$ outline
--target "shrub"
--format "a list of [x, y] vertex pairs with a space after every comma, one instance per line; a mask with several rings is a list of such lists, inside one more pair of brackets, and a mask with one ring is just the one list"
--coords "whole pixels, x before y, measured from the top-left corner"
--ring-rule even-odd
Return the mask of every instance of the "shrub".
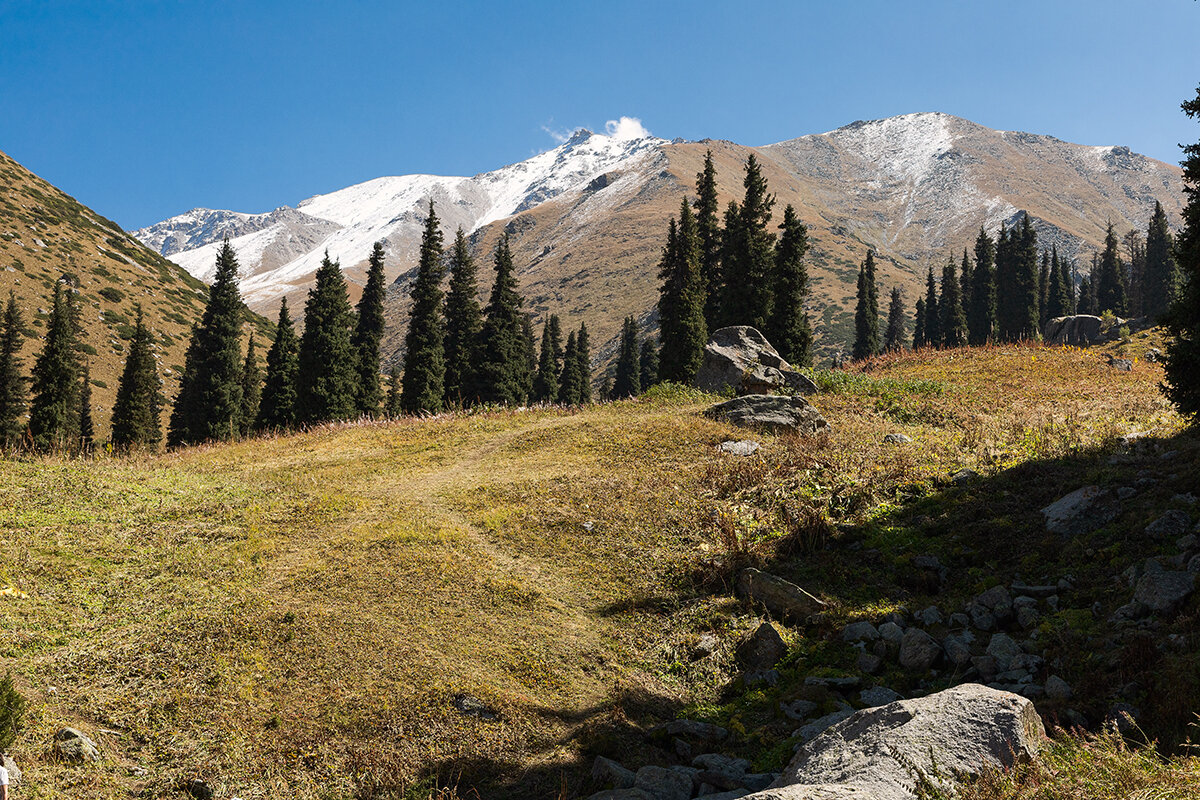
[[13, 686], [11, 672], [0, 683], [0, 752], [6, 752], [15, 740], [23, 725], [23, 720], [27, 702], [23, 696]]

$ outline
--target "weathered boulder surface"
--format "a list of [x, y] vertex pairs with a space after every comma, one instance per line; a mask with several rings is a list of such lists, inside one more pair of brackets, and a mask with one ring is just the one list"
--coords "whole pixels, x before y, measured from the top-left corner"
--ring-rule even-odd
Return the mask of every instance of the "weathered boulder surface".
[[1115, 519], [1120, 510], [1119, 501], [1111, 491], [1093, 485], [1083, 487], [1063, 497], [1042, 509], [1047, 531], [1065, 536], [1069, 536], [1092, 532]]
[[770, 393], [786, 388], [801, 394], [811, 394], [817, 391], [816, 385], [809, 379], [793, 369], [757, 329], [747, 326], [732, 326], [715, 330], [705, 348], [702, 364], [694, 381], [696, 387], [708, 392], [721, 392], [731, 387], [737, 395]]
[[101, 757], [97, 745], [87, 735], [75, 728], [66, 727], [59, 730], [54, 737], [55, 741], [54, 750], [57, 757], [65, 761], [80, 762], [99, 762]]
[[711, 417], [745, 427], [766, 429], [774, 432], [797, 431], [810, 434], [830, 432], [831, 427], [818, 410], [801, 397], [758, 394], [752, 394], [739, 397], [713, 406], [705, 413]]
[[802, 622], [812, 615], [824, 609], [825, 603], [798, 586], [777, 576], [752, 568], [745, 568], [738, 576], [737, 589], [743, 595], [761, 604], [777, 616]]
[[1045, 343], [1055, 345], [1088, 345], [1101, 339], [1102, 321], [1100, 317], [1089, 315], [1075, 315], [1051, 319], [1045, 324], [1043, 332], [1043, 339]]
[[833, 726], [802, 747], [773, 787], [747, 796], [747, 800], [914, 800], [910, 787], [916, 782], [905, 762], [931, 774], [935, 763], [940, 775], [975, 774], [983, 765], [1010, 766], [1014, 757], [1025, 760], [1038, 752], [1045, 734], [1041, 719], [1028, 698], [974, 684], [965, 684], [920, 699], [904, 700], [862, 711]]
[[756, 629], [741, 640], [736, 648], [736, 655], [739, 661], [752, 670], [770, 669], [788, 652], [786, 645], [775, 628], [769, 623], [763, 622]]

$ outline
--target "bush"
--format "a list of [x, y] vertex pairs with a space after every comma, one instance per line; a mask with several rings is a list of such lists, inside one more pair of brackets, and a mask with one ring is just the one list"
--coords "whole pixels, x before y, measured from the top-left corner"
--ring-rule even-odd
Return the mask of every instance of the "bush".
[[0, 752], [6, 752], [15, 740], [23, 725], [23, 719], [27, 704], [25, 699], [13, 686], [11, 672], [0, 683]]
[[99, 290], [100, 295], [111, 302], [116, 303], [121, 301], [124, 297], [124, 293], [120, 290], [114, 287], [105, 287]]

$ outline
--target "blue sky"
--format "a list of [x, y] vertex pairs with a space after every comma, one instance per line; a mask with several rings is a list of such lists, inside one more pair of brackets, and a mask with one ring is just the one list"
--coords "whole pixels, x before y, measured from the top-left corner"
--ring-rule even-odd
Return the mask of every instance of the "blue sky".
[[259, 212], [379, 176], [421, 172], [471, 175], [517, 161], [555, 145], [550, 133], [582, 126], [597, 130], [622, 115], [639, 118], [652, 133], [669, 138], [724, 138], [753, 146], [831, 129], [853, 121], [917, 111], [944, 111], [996, 128], [1033, 131], [1087, 144], [1119, 144], [1175, 164], [1180, 143], [1200, 140], [1200, 129], [1178, 110], [1200, 83], [1200, 4], [1193, 0], [946, 2], [652, 2], [303, 2], [156, 2], [0, 0], [0, 149], [87, 204], [131, 229], [198, 206]]

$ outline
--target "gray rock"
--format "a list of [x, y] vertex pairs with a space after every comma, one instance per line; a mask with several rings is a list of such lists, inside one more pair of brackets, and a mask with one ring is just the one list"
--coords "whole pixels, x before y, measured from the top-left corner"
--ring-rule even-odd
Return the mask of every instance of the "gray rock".
[[1087, 345], [1100, 340], [1102, 336], [1102, 321], [1100, 317], [1091, 315], [1075, 315], [1055, 318], [1047, 321], [1043, 329], [1043, 339], [1047, 344], [1060, 345]]
[[964, 628], [968, 627], [970, 623], [970, 619], [966, 613], [957, 612], [950, 615], [949, 622], [950, 626], [954, 628]]
[[752, 670], [744, 673], [743, 678], [744, 685], [748, 688], [754, 688], [760, 686], [768, 686], [773, 687], [778, 684], [780, 677], [778, 670], [772, 669], [764, 670]]
[[635, 777], [634, 772], [615, 761], [598, 755], [593, 764], [591, 775], [592, 779], [600, 784], [605, 784], [614, 789], [626, 789], [634, 786]]
[[828, 433], [833, 429], [818, 411], [802, 397], [752, 394], [735, 398], [709, 408], [705, 413], [710, 417], [744, 427], [758, 428], [776, 432], [796, 431], [808, 434]]
[[842, 691], [855, 689], [862, 685], [862, 678], [858, 676], [810, 676], [805, 678], [804, 683], [807, 686], [813, 686], [827, 688]]
[[787, 388], [800, 394], [811, 394], [817, 391], [816, 385], [809, 379], [792, 368], [757, 329], [747, 326], [730, 326], [713, 332], [703, 354], [703, 361], [694, 381], [695, 386], [705, 391], [719, 393], [731, 387], [737, 395], [771, 393]]
[[951, 476], [951, 481], [956, 485], [962, 486], [967, 484], [979, 477], [979, 473], [968, 468], [963, 468]]
[[1147, 570], [1138, 582], [1134, 596], [1134, 602], [1141, 604], [1152, 612], [1164, 614], [1173, 612], [1191, 595], [1195, 588], [1196, 574], [1188, 571], [1159, 571]]
[[1030, 585], [1018, 582], [1014, 582], [1010, 587], [1013, 594], [1028, 596], [1035, 598], [1045, 598], [1059, 593], [1061, 587], [1054, 585]]
[[642, 790], [657, 800], [690, 800], [693, 787], [692, 775], [673, 769], [649, 765], [641, 768], [636, 772], [634, 788]]
[[197, 800], [212, 800], [214, 795], [210, 786], [204, 781], [198, 778], [194, 778], [185, 781], [182, 787], [184, 791]]
[[780, 708], [788, 718], [798, 721], [802, 721], [810, 717], [819, 707], [817, 703], [807, 700], [800, 699], [787, 703], [780, 703]]
[[15, 760], [6, 754], [0, 757], [0, 761], [3, 767], [8, 771], [9, 775], [10, 784], [15, 786], [21, 783], [22, 779], [22, 773]]
[[670, 736], [678, 736], [702, 742], [716, 742], [725, 739], [728, 735], [727, 729], [713, 724], [687, 719], [678, 719], [652, 728], [652, 733], [661, 733]]
[[882, 660], [879, 656], [864, 651], [859, 653], [856, 659], [856, 667], [861, 671], [868, 674], [873, 674], [879, 671], [882, 665]]
[[1046, 681], [1044, 689], [1046, 697], [1052, 700], [1063, 701], [1070, 699], [1073, 693], [1069, 684], [1059, 676], [1055, 675], [1051, 675]]
[[1016, 617], [1018, 625], [1027, 630], [1036, 627], [1040, 619], [1040, 615], [1034, 607], [1022, 606], [1017, 611]]
[[692, 761], [692, 766], [700, 770], [717, 773], [734, 778], [739, 778], [746, 774], [752, 763], [744, 759], [736, 758], [721, 754], [709, 753], [696, 756]]
[[1176, 541], [1176, 547], [1181, 551], [1189, 551], [1195, 549], [1200, 542], [1200, 538], [1195, 534], [1190, 533], [1180, 537]]
[[912, 800], [913, 767], [945, 776], [977, 774], [981, 767], [1002, 768], [1037, 755], [1045, 732], [1034, 706], [1025, 698], [974, 684], [965, 684], [919, 699], [903, 700], [882, 707], [862, 710], [802, 746], [773, 787], [748, 797], [761, 800]]
[[1037, 608], [1038, 602], [1036, 598], [1026, 595], [1020, 595], [1012, 599], [1012, 604], [1015, 609], [1019, 609], [1024, 607]]
[[760, 443], [750, 440], [746, 440], [736, 441], [731, 440], [720, 443], [717, 447], [718, 451], [726, 454], [738, 456], [750, 456], [757, 452], [760, 448]]
[[604, 790], [590, 795], [586, 800], [657, 800], [656, 796], [644, 790], [636, 788], [620, 789]]
[[799, 736], [802, 740], [806, 742], [816, 737], [832, 726], [847, 719], [855, 713], [852, 708], [846, 708], [825, 715], [799, 728], [794, 734]]
[[455, 694], [451, 703], [460, 714], [488, 721], [496, 721], [499, 717], [498, 712], [473, 695], [465, 693]]
[[999, 585], [985, 591], [976, 598], [975, 602], [990, 610], [998, 620], [1008, 617], [1011, 613], [1013, 607], [1011, 597], [1006, 587]]
[[1195, 574], [1200, 573], [1200, 554], [1198, 554], [1189, 560], [1186, 568], [1189, 573]]
[[1117, 496], [1120, 500], [1126, 500], [1131, 499], [1137, 495], [1137, 489], [1129, 486], [1123, 486], [1117, 488], [1116, 492]]
[[751, 795], [751, 790], [747, 788], [733, 790], [702, 793], [696, 796], [701, 797], [705, 800], [740, 800]]
[[1107, 361], [1108, 365], [1119, 371], [1132, 372], [1133, 363], [1131, 359], [1122, 359], [1109, 356]]
[[907, 435], [899, 433], [892, 433], [884, 436], [882, 442], [888, 444], [904, 444], [911, 443], [912, 439]]
[[964, 640], [952, 634], [946, 636], [943, 641], [942, 646], [948, 661], [956, 667], [964, 667], [971, 662], [971, 651], [969, 646]]
[[1106, 718], [1106, 723], [1115, 725], [1120, 733], [1124, 735], [1130, 735], [1136, 732], [1141, 713], [1136, 707], [1124, 702], [1118, 702], [1113, 704]]
[[1025, 654], [1018, 643], [1005, 633], [997, 633], [992, 636], [986, 649], [986, 653], [995, 659], [996, 669], [1001, 673], [1013, 668], [1014, 662]]
[[917, 613], [916, 617], [926, 628], [943, 622], [943, 617], [937, 606], [930, 606]]
[[995, 629], [997, 623], [994, 615], [989, 609], [978, 603], [973, 602], [967, 608], [967, 613], [969, 614], [972, 626], [984, 631], [990, 631]]
[[900, 644], [904, 636], [904, 630], [894, 622], [889, 621], [882, 624], [878, 629], [880, 637], [886, 642], [896, 645]]
[[942, 565], [937, 557], [932, 555], [918, 555], [913, 557], [912, 564], [913, 571], [910, 577], [917, 588], [929, 594], [940, 592], [947, 578], [947, 568]]
[[899, 660], [902, 667], [911, 671], [922, 672], [931, 668], [941, 654], [941, 649], [937, 642], [925, 631], [915, 628], [910, 628], [903, 636], [900, 649]]
[[1119, 500], [1109, 491], [1093, 485], [1083, 487], [1063, 497], [1042, 509], [1047, 531], [1065, 536], [1072, 536], [1091, 532], [1114, 520], [1119, 512]]
[[1145, 528], [1145, 534], [1152, 538], [1161, 539], [1179, 537], [1186, 533], [1191, 525], [1190, 516], [1185, 512], [1178, 510], [1169, 510]]
[[889, 688], [881, 686], [877, 686], [861, 691], [859, 695], [860, 700], [868, 707], [875, 707], [885, 705], [903, 698], [900, 694]]
[[849, 623], [842, 631], [841, 636], [842, 640], [846, 642], [875, 641], [880, 635], [878, 630], [872, 623], [865, 621]]
[[753, 632], [746, 635], [735, 648], [738, 661], [750, 670], [765, 670], [774, 666], [786, 653], [787, 647], [776, 629], [769, 622], [763, 622]]
[[752, 568], [746, 568], [738, 575], [737, 588], [740, 593], [761, 604], [775, 615], [801, 622], [825, 608], [824, 603], [800, 587], [781, 578]]
[[99, 762], [101, 757], [97, 745], [88, 737], [78, 729], [67, 727], [59, 730], [54, 737], [55, 742], [54, 749], [55, 755], [62, 760], [74, 762]]
[[780, 776], [776, 773], [747, 773], [742, 780], [748, 790], [759, 791], [768, 787]]
[[691, 658], [693, 661], [707, 657], [716, 651], [720, 644], [720, 640], [713, 633], [704, 633], [698, 639], [691, 652]]

